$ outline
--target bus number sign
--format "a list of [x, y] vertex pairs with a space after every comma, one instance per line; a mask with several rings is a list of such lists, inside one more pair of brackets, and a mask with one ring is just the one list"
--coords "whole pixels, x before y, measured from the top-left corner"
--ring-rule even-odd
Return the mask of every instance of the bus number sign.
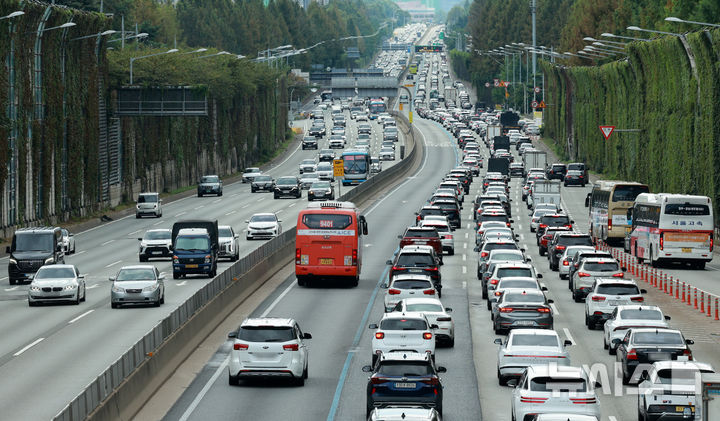
[[333, 173], [334, 177], [343, 177], [344, 175], [344, 161], [341, 159], [335, 159], [333, 162]]
[[331, 220], [323, 220], [319, 221], [320, 228], [333, 228], [333, 221]]

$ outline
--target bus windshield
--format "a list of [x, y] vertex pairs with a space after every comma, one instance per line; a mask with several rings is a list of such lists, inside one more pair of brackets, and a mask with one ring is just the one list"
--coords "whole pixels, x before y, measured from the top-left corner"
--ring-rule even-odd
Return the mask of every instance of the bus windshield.
[[343, 156], [344, 164], [344, 172], [347, 174], [363, 174], [367, 172], [367, 166], [365, 157], [360, 155], [347, 155]]
[[613, 202], [620, 201], [634, 201], [639, 194], [649, 192], [648, 186], [642, 185], [619, 185], [615, 187], [613, 192], [612, 199]]

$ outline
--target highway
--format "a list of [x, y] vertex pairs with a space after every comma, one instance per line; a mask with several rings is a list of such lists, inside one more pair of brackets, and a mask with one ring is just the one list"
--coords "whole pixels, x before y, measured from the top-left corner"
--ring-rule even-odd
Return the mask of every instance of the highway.
[[[170, 228], [176, 220], [198, 218], [218, 220], [221, 225], [231, 225], [240, 236], [241, 257], [249, 253], [265, 241], [246, 241], [244, 234], [247, 219], [257, 212], [275, 212], [281, 217], [284, 229], [295, 226], [297, 214], [308, 203], [306, 190], [301, 199], [274, 199], [271, 193], [250, 193], [250, 184], [236, 183], [224, 185], [224, 196], [188, 197], [163, 205], [163, 217], [138, 219], [131, 215], [76, 234], [76, 253], [65, 257], [66, 263], [75, 264], [86, 277], [88, 300], [78, 306], [59, 304], [29, 308], [27, 302], [28, 284], [13, 286], [8, 285], [6, 260], [1, 260], [0, 279], [4, 284], [0, 289], [0, 334], [3, 339], [0, 343], [0, 419], [17, 420], [50, 419], [157, 323], [210, 280], [203, 277], [191, 277], [173, 281], [170, 259], [156, 259], [149, 261], [166, 274], [166, 303], [159, 308], [141, 307], [110, 309], [110, 283], [107, 278], [114, 275], [123, 265], [138, 264], [138, 240], [148, 228]], [[298, 174], [298, 165], [302, 159], [317, 157], [317, 150], [302, 150], [298, 141], [292, 144], [290, 153], [265, 172], [275, 177]], [[371, 151], [376, 154], [382, 141], [382, 129], [376, 121], [371, 121], [373, 129]], [[345, 112], [347, 119], [347, 146], [353, 145], [357, 135], [357, 123]], [[230, 266], [230, 261], [221, 260], [218, 273]], [[330, 113], [326, 110], [325, 115], [328, 131], [332, 128]], [[300, 120], [293, 123], [307, 128], [309, 121]], [[383, 168], [387, 169], [397, 161], [383, 161]], [[327, 147], [327, 136], [319, 144], [320, 149]], [[28, 396], [33, 396], [33, 405], [28, 404]], [[342, 192], [350, 188], [343, 185]], [[402, 136], [398, 145], [404, 142]]]

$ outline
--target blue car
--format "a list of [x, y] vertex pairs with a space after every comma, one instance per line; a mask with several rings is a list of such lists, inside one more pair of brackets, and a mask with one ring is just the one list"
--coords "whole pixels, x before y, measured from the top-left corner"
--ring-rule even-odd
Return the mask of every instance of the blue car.
[[374, 367], [368, 366], [363, 367], [364, 372], [372, 373], [367, 386], [367, 402], [366, 417], [369, 417], [374, 408], [400, 404], [415, 404], [433, 408], [442, 415], [442, 406], [443, 388], [439, 374], [446, 372], [446, 368], [441, 366], [436, 367], [430, 355], [411, 352], [389, 352], [380, 356]]

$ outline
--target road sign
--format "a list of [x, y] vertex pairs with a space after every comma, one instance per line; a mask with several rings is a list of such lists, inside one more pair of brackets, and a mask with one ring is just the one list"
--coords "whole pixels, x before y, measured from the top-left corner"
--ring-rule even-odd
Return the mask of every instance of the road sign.
[[540, 87], [536, 87], [538, 86], [534, 87], [534, 92], [536, 93], [540, 93], [541, 91]]
[[531, 107], [534, 108], [538, 108], [539, 104], [538, 101], [532, 101], [531, 103]]
[[488, 82], [486, 82], [485, 85], [486, 88], [489, 88], [490, 87], [490, 83]]
[[412, 124], [413, 122], [413, 112], [411, 111], [409, 111], [409, 123]]
[[414, 87], [416, 85], [412, 84], [406, 84], [403, 86], [410, 88]]
[[540, 108], [542, 109], [546, 108], [546, 105], [544, 101], [541, 101], [537, 106], [536, 108]]
[[337, 159], [333, 160], [333, 173], [334, 177], [343, 177], [344, 175], [344, 161], [341, 159]]
[[600, 129], [605, 139], [605, 140], [609, 140], [609, 138], [615, 128], [615, 126], [598, 126]]
[[500, 85], [500, 83], [499, 79], [494, 79], [493, 82], [495, 87], [499, 87]]

